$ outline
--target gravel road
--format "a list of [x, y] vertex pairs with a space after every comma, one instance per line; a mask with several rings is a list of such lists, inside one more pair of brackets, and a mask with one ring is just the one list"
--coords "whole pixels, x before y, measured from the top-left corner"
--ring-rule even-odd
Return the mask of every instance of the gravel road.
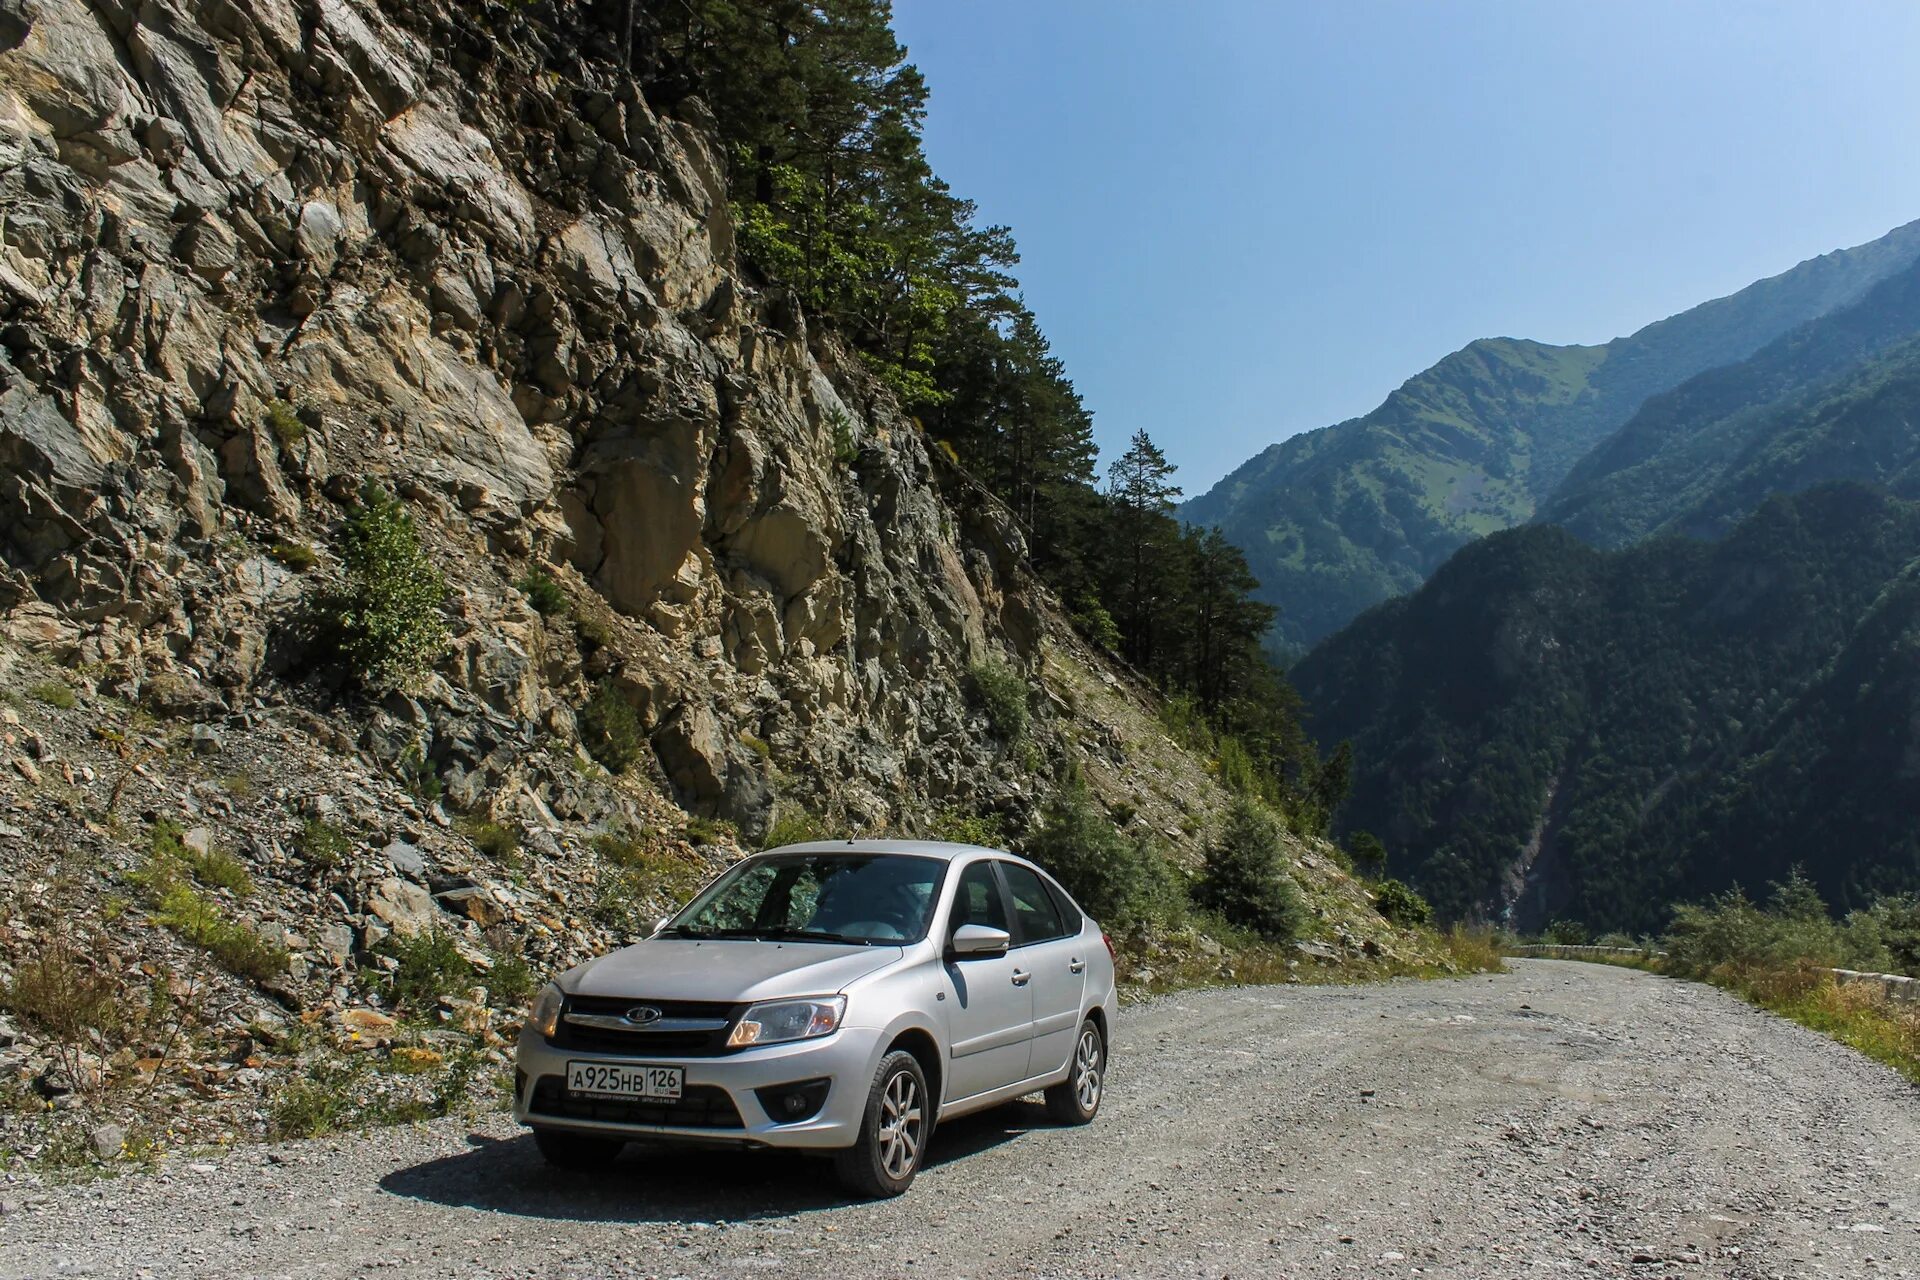
[[8, 1186], [0, 1219], [0, 1276], [467, 1276], [896, 1276], [1515, 1277], [1556, 1274], [1695, 1277], [1920, 1276], [1920, 1090], [1852, 1052], [1710, 989], [1616, 968], [1519, 960], [1509, 975], [1355, 988], [1259, 988], [1170, 997], [1125, 1012], [1104, 1112], [1090, 1129], [1054, 1129], [1031, 1103], [953, 1122], [935, 1137], [931, 1165], [903, 1199], [853, 1203], [838, 1195], [826, 1166], [797, 1157], [632, 1150], [613, 1174], [597, 1177], [553, 1173], [505, 1119], [434, 1125], [169, 1162], [164, 1172], [69, 1187]]

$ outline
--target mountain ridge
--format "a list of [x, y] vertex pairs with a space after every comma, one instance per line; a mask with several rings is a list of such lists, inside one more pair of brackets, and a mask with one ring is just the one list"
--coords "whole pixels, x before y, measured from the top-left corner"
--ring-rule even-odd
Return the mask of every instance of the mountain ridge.
[[1629, 420], [1647, 399], [1711, 368], [1743, 359], [1799, 325], [1858, 299], [1881, 280], [1920, 259], [1920, 222], [1913, 221], [1863, 245], [1820, 255], [1751, 285], [1597, 346], [1557, 346], [1514, 338], [1477, 339], [1403, 383], [1369, 414], [1272, 444], [1180, 509], [1183, 520], [1217, 527], [1247, 554], [1263, 600], [1280, 608], [1274, 635], [1282, 648], [1298, 650], [1331, 633], [1368, 606], [1416, 587], [1451, 553], [1475, 536], [1524, 523], [1588, 451]]

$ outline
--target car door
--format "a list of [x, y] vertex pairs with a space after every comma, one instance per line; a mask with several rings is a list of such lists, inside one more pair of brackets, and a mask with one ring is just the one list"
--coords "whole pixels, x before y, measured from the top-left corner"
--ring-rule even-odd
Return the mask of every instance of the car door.
[[1005, 861], [1000, 866], [1012, 910], [1016, 947], [1012, 954], [1027, 977], [1033, 1000], [1033, 1028], [1026, 1074], [1029, 1078], [1062, 1070], [1073, 1047], [1080, 1018], [1087, 965], [1079, 918], [1064, 894], [1050, 892], [1042, 877], [1029, 867]]
[[[946, 957], [944, 968], [950, 987], [947, 1009], [950, 1061], [945, 1096], [950, 1103], [1026, 1079], [1033, 1010], [1031, 985], [1013, 950], [997, 956]], [[992, 861], [982, 859], [961, 870], [943, 938], [949, 940], [961, 925], [977, 924], [1012, 932], [1004, 893]]]

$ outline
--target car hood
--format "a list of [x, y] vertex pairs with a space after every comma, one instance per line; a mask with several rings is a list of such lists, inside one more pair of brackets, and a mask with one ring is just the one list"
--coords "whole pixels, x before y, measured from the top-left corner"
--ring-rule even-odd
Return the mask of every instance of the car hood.
[[642, 999], [733, 1002], [835, 993], [859, 978], [899, 959], [904, 949], [896, 946], [871, 946], [754, 940], [700, 940], [657, 938], [639, 942], [578, 966], [561, 977], [561, 987], [571, 994]]

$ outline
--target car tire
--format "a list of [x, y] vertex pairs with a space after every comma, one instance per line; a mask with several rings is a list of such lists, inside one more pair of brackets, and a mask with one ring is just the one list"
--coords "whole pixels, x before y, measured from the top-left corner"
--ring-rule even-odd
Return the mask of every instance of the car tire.
[[875, 1198], [898, 1196], [909, 1188], [922, 1162], [933, 1119], [925, 1074], [917, 1059], [906, 1051], [893, 1051], [882, 1059], [871, 1084], [857, 1142], [851, 1147], [836, 1152], [835, 1165], [842, 1184], [858, 1195]]
[[612, 1164], [626, 1144], [623, 1140], [549, 1128], [534, 1128], [534, 1138], [541, 1155], [551, 1165], [568, 1170], [583, 1171], [601, 1170]]
[[1107, 1058], [1105, 1038], [1096, 1020], [1088, 1017], [1080, 1026], [1066, 1080], [1045, 1090], [1044, 1097], [1049, 1115], [1058, 1123], [1069, 1125], [1085, 1125], [1097, 1114], [1104, 1091]]

